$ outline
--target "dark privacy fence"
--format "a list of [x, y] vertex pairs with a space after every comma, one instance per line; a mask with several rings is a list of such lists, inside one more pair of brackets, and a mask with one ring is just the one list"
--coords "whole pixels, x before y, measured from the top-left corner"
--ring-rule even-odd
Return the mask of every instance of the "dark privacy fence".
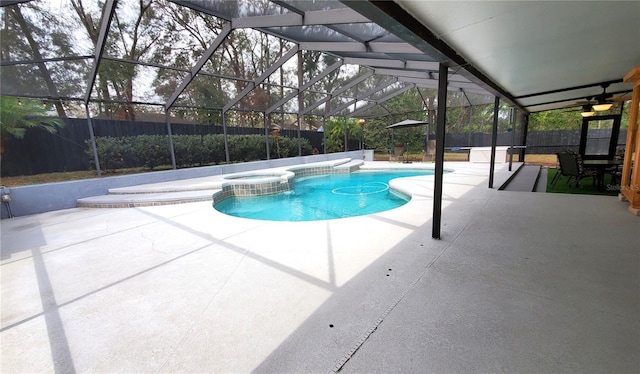
[[[445, 147], [449, 148], [456, 147], [482, 147], [491, 146], [491, 133], [465, 133], [463, 134], [446, 134], [445, 139]], [[497, 146], [507, 146], [511, 145], [512, 137], [512, 133], [499, 133], [497, 136]], [[520, 134], [515, 133], [514, 145], [520, 145]]]
[[[29, 175], [54, 172], [87, 170], [91, 169], [89, 150], [87, 143], [90, 138], [86, 119], [69, 118], [64, 120], [66, 124], [55, 133], [49, 133], [41, 129], [29, 129], [26, 133], [24, 138], [19, 140], [12, 138], [7, 139], [6, 148], [2, 156], [1, 171], [3, 176]], [[93, 129], [95, 137], [126, 137], [142, 135], [167, 135], [167, 123], [143, 122], [135, 122], [99, 119], [92, 119]], [[222, 126], [187, 124], [177, 124], [171, 123], [172, 135], [194, 135], [223, 134]], [[227, 135], [264, 135], [264, 128], [253, 128], [227, 127]], [[322, 150], [323, 134], [315, 131], [301, 131], [301, 138], [309, 140], [313, 147]], [[297, 130], [280, 130], [279, 137], [298, 138]]]
[[[1, 169], [2, 176], [28, 175], [53, 172], [87, 170], [91, 168], [87, 144], [89, 133], [86, 119], [64, 119], [67, 125], [52, 134], [40, 129], [29, 129], [23, 139], [19, 140], [12, 138], [6, 139], [6, 148], [2, 156]], [[537, 154], [551, 154], [565, 150], [579, 151], [580, 130], [555, 130], [553, 131], [536, 131], [528, 133], [526, 153]], [[166, 123], [120, 121], [101, 119], [92, 119], [95, 137], [124, 137], [142, 135], [167, 135]], [[491, 145], [491, 133], [465, 133], [457, 134], [446, 134], [445, 147], [475, 147]], [[172, 134], [177, 135], [193, 135], [222, 134], [224, 129], [220, 126], [189, 124], [172, 124]], [[301, 138], [309, 140], [312, 146], [322, 152], [323, 134], [315, 131], [301, 131]], [[264, 128], [227, 127], [228, 135], [250, 135], [255, 134], [264, 135]], [[497, 137], [497, 145], [502, 146], [511, 145], [512, 133], [500, 133]], [[610, 129], [590, 130], [590, 136], [607, 140]], [[297, 130], [280, 130], [280, 136], [297, 138]], [[626, 130], [621, 130], [618, 141], [619, 148], [625, 144]], [[520, 145], [520, 132], [516, 132], [513, 145]], [[350, 149], [355, 149], [360, 145], [350, 144]], [[601, 144], [608, 144], [605, 140]]]
[[[563, 151], [569, 150], [577, 152], [579, 147], [581, 134], [581, 130], [551, 130], [547, 131], [538, 131], [528, 132], [526, 153], [533, 154], [552, 154]], [[445, 147], [470, 147], [491, 146], [491, 134], [487, 133], [467, 133], [465, 134], [446, 134], [445, 143]], [[607, 151], [609, 146], [609, 141], [611, 133], [611, 129], [589, 129], [589, 135], [590, 143], [597, 143], [596, 148], [592, 151]], [[512, 141], [512, 133], [500, 133], [497, 137], [497, 146], [510, 146]], [[619, 135], [617, 144], [619, 148], [624, 147], [626, 140], [627, 130], [621, 129]], [[520, 133], [516, 132], [513, 145], [521, 145]]]
[[[527, 153], [538, 154], [551, 154], [567, 150], [578, 152], [580, 142], [581, 130], [572, 131], [562, 130], [551, 130], [549, 131], [538, 131], [529, 133], [527, 141]], [[590, 129], [588, 134], [589, 144], [594, 144], [594, 148], [586, 153], [602, 152], [607, 153], [612, 129]], [[618, 149], [624, 148], [626, 143], [627, 129], [620, 129], [619, 135], [616, 143]]]

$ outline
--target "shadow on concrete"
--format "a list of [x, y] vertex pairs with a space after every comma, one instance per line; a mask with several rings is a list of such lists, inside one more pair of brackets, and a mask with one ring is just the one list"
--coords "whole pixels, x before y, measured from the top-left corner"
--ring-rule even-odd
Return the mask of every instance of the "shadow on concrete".
[[76, 373], [75, 369], [73, 359], [60, 314], [60, 307], [57, 303], [43, 257], [40, 249], [33, 249], [32, 254], [43, 310], [44, 320], [45, 320], [55, 373]]
[[[331, 291], [335, 289], [335, 284], [309, 275], [291, 267], [282, 264], [238, 246], [226, 242], [222, 239], [217, 239], [207, 233], [201, 232], [190, 227], [144, 210], [140, 210], [141, 212], [167, 224], [189, 233], [207, 240], [211, 243], [207, 247], [212, 244], [218, 245], [222, 247], [243, 255], [249, 258], [280, 271], [295, 277], [306, 282], [327, 290]], [[328, 255], [331, 260], [332, 257], [331, 248], [328, 248]]]
[[[640, 310], [638, 301], [630, 301], [635, 288], [637, 297], [638, 271], [632, 268], [638, 264], [637, 238], [638, 223], [613, 201], [599, 201], [591, 206], [589, 199], [545, 200], [545, 194], [496, 192], [481, 184], [469, 191], [468, 207], [454, 201], [443, 210], [443, 240], [430, 239], [431, 219], [415, 229], [410, 235], [338, 289], [252, 372], [259, 373], [335, 372], [353, 370], [357, 372], [467, 372], [471, 371], [548, 372], [569, 370], [597, 372], [609, 371], [628, 372], [640, 362], [630, 353], [640, 348], [640, 328], [634, 316]], [[607, 239], [588, 240], [589, 236], [602, 232], [620, 235], [621, 241], [612, 252], [621, 257], [601, 262], [599, 253]], [[581, 227], [585, 232], [567, 232], [559, 224], [572, 216], [572, 207], [579, 207], [580, 221], [571, 225], [572, 229]], [[458, 266], [470, 269], [476, 267], [478, 274], [466, 275]], [[611, 220], [627, 218], [623, 224], [612, 226]], [[466, 324], [466, 319], [479, 321], [477, 326]], [[569, 284], [562, 284], [568, 275], [575, 279]], [[498, 269], [494, 275], [486, 260]], [[626, 287], [613, 295], [609, 293], [621, 286]], [[538, 201], [546, 201], [543, 205], [527, 206]], [[593, 248], [580, 248], [577, 243], [588, 246], [592, 242]], [[529, 259], [540, 256], [534, 266]], [[498, 331], [481, 330], [490, 326]], [[546, 221], [545, 213], [555, 217]], [[554, 244], [563, 236], [568, 240]], [[392, 316], [391, 326], [384, 324]], [[615, 352], [615, 359], [607, 360]]]
[[[376, 331], [385, 319], [418, 283], [446, 251], [457, 237], [478, 213], [478, 209], [468, 210], [455, 209], [456, 197], [445, 194], [445, 200], [451, 203], [443, 209], [443, 223], [442, 240], [435, 240], [431, 238], [432, 219], [427, 219], [420, 226], [382, 216], [374, 215], [368, 216], [369, 219], [379, 221], [413, 231], [407, 237], [334, 292], [332, 296], [321, 306], [265, 360], [253, 372], [262, 373], [337, 372], [346, 364]], [[479, 193], [483, 196], [491, 192], [484, 184], [472, 188], [468, 193]], [[424, 187], [428, 191], [413, 196], [426, 199], [431, 187]], [[425, 216], [430, 217], [433, 211], [427, 210]], [[485, 205], [485, 199], [478, 203]], [[380, 352], [380, 357], [384, 356], [385, 352]], [[430, 210], [432, 204], [426, 204]]]

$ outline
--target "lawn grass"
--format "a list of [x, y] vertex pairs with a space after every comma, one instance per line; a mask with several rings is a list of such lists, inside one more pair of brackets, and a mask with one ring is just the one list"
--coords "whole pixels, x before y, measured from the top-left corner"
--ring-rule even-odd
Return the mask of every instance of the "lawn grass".
[[615, 185], [611, 183], [611, 175], [606, 174], [604, 178], [604, 190], [599, 190], [593, 183], [593, 178], [586, 178], [581, 181], [580, 186], [572, 189], [569, 183], [567, 183], [568, 177], [561, 176], [554, 186], [550, 184], [559, 169], [554, 168], [548, 168], [547, 185], [547, 193], [564, 193], [583, 194], [600, 195], [617, 196], [619, 192]]
[[[445, 152], [444, 161], [468, 161], [468, 153], [464, 152]], [[405, 153], [402, 158], [403, 161], [406, 160], [413, 162], [423, 162], [423, 157], [422, 152], [415, 152], [413, 153]], [[390, 157], [390, 154], [386, 152], [374, 152], [374, 161], [389, 161]], [[434, 162], [432, 161], [424, 161], [425, 162]]]
[[[539, 165], [545, 167], [556, 167], [557, 163], [557, 155], [553, 154], [525, 154], [525, 163], [533, 165]], [[446, 161], [460, 161], [465, 162], [469, 160], [469, 152], [445, 152], [444, 159]], [[422, 162], [422, 153], [417, 152], [403, 155], [403, 160], [408, 158], [409, 161], [416, 162]], [[375, 152], [374, 157], [375, 161], [389, 161], [389, 154], [385, 152]], [[518, 162], [518, 155], [514, 153], [513, 158], [513, 162]], [[509, 160], [507, 155], [507, 161]]]
[[[86, 171], [59, 172], [22, 176], [4, 176], [0, 177], [0, 185], [7, 187], [14, 187], [37, 184], [70, 181], [97, 178], [97, 172], [94, 170], [88, 170]], [[102, 177], [124, 175], [148, 172], [150, 171], [146, 168], [139, 167], [141, 168], [134, 168], [120, 169], [113, 171], [102, 171]], [[162, 168], [157, 168], [157, 170], [165, 170]]]
[[97, 177], [96, 171], [75, 171], [71, 172], [62, 172], [41, 174], [24, 176], [12, 176], [0, 178], [0, 182], [3, 186], [10, 187], [56, 182], [76, 180], [95, 178]]
[[[525, 163], [531, 165], [539, 165], [544, 167], [548, 167], [552, 168], [557, 166], [557, 155], [553, 154], [525, 154]], [[518, 159], [515, 157], [514, 155], [514, 159]]]

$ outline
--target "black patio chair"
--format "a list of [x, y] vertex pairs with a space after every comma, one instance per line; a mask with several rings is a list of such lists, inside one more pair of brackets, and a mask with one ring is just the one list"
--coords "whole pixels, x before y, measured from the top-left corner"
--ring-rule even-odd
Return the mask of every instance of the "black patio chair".
[[[611, 175], [611, 184], [613, 185], [617, 184], [619, 178], [621, 181], [622, 171], [622, 165], [617, 165], [606, 169], [605, 172]], [[616, 160], [622, 163], [624, 159], [624, 156], [625, 150], [623, 149], [617, 151], [615, 157], [614, 155], [614, 160]]]
[[557, 161], [556, 165], [557, 171], [552, 180], [551, 184], [552, 186], [556, 184], [559, 179], [563, 176], [567, 176], [568, 177], [567, 182], [568, 183], [572, 177], [572, 176], [565, 174], [563, 170], [562, 163], [560, 162], [561, 156], [561, 154], [570, 154], [573, 152], [567, 151], [561, 151], [563, 152], [556, 153], [557, 157]]
[[[587, 170], [583, 167], [581, 158], [579, 155], [572, 152], [561, 152], [557, 154], [559, 165], [559, 169], [552, 181], [552, 185], [556, 183], [559, 178], [555, 178], [559, 175], [568, 177], [567, 181], [570, 185], [572, 189], [576, 187], [580, 187], [581, 180], [589, 177], [594, 178], [593, 172]], [[575, 179], [573, 183], [569, 183], [574, 179]], [[595, 185], [595, 179], [593, 181]]]

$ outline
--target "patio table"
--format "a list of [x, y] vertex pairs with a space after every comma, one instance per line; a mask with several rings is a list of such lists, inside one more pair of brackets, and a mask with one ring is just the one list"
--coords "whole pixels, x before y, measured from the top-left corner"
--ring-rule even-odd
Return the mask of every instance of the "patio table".
[[[604, 190], [604, 176], [607, 170], [614, 167], [616, 172], [621, 164], [622, 165], [623, 161], [618, 159], [600, 160], [583, 160], [583, 166], [587, 169], [595, 171], [596, 175], [596, 183], [599, 190]], [[613, 180], [612, 178], [612, 183], [615, 183], [615, 176]]]

